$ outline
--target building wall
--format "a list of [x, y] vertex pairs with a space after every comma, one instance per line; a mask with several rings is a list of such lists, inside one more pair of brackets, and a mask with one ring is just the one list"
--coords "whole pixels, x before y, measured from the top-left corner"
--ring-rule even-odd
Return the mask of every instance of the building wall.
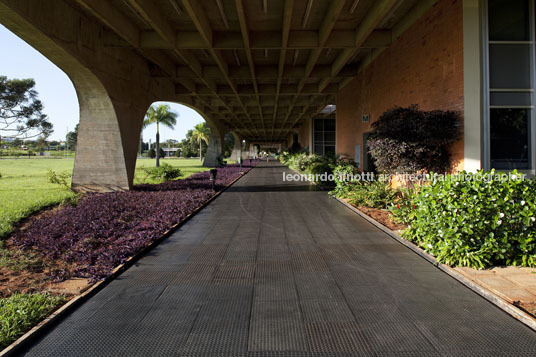
[[[337, 103], [337, 153], [353, 158], [355, 145], [361, 145], [361, 162], [363, 162], [362, 134], [370, 131], [370, 123], [374, 122], [385, 111], [395, 106], [406, 106], [417, 103], [423, 110], [434, 110], [438, 109], [459, 111], [463, 118], [464, 91], [463, 72], [463, 29], [462, 25], [463, 15], [462, 0], [439, 0], [425, 15], [418, 20], [387, 49], [382, 53], [352, 81], [339, 92]], [[463, 169], [463, 139], [453, 145], [451, 150], [454, 169]], [[362, 115], [370, 115], [369, 123], [362, 123]]]

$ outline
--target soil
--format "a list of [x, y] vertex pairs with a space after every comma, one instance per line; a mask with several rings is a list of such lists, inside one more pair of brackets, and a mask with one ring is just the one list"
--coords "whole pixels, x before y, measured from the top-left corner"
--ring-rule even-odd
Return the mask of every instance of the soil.
[[392, 214], [388, 211], [380, 209], [367, 207], [355, 207], [359, 210], [367, 215], [385, 226], [394, 231], [399, 231], [407, 228], [405, 225], [397, 223], [392, 219]]
[[[27, 293], [48, 291], [53, 294], [62, 294], [68, 297], [79, 294], [89, 287], [90, 285], [87, 279], [71, 279], [61, 282], [56, 282], [51, 278], [53, 270], [60, 270], [71, 271], [72, 267], [60, 260], [52, 260], [44, 258], [31, 259], [36, 261], [29, 267], [22, 269], [15, 267], [0, 267], [0, 298], [4, 297], [8, 297], [14, 293]], [[4, 248], [12, 252], [20, 254], [20, 258], [26, 256], [32, 251], [23, 251], [13, 245], [12, 239], [8, 239], [4, 241]], [[16, 256], [9, 260], [16, 261]], [[15, 263], [9, 265], [18, 265]]]
[[520, 303], [518, 304], [514, 304], [534, 317], [536, 317], [536, 303]]

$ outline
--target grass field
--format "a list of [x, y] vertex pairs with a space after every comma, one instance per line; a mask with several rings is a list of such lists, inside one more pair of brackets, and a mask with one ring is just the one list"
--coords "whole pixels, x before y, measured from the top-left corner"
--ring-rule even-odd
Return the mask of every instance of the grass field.
[[[72, 198], [76, 195], [66, 188], [47, 182], [47, 170], [52, 170], [58, 173], [66, 172], [71, 173], [73, 167], [74, 159], [28, 158], [20, 158], [18, 159], [0, 159], [0, 239], [10, 233], [14, 224], [20, 220], [46, 207], [58, 204], [65, 200]], [[198, 159], [173, 159], [162, 159], [161, 161], [180, 168], [183, 174], [182, 179], [194, 173], [206, 170]], [[142, 183], [145, 175], [142, 167], [154, 167], [155, 159], [138, 159], [134, 184]], [[155, 183], [148, 178], [147, 183]]]
[[[168, 159], [161, 159], [160, 162], [169, 164], [173, 166], [178, 167], [181, 169], [182, 174], [181, 178], [185, 178], [195, 173], [205, 171], [209, 169], [202, 166], [202, 162], [198, 158], [186, 159], [170, 158]], [[147, 183], [157, 183], [148, 178], [144, 183], [145, 174], [142, 168], [148, 168], [155, 167], [155, 159], [142, 158], [137, 160], [135, 177], [134, 180], [134, 184]]]

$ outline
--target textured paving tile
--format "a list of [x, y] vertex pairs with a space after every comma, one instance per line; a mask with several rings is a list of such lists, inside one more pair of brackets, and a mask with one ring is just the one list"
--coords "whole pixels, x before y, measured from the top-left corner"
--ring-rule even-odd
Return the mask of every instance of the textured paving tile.
[[[536, 334], [523, 325], [437, 269], [311, 185], [281, 182], [283, 167], [273, 162], [263, 163], [244, 177], [128, 270], [77, 309], [26, 350], [29, 356], [196, 356], [231, 357], [455, 356], [536, 356]], [[505, 284], [495, 277], [490, 283]]]

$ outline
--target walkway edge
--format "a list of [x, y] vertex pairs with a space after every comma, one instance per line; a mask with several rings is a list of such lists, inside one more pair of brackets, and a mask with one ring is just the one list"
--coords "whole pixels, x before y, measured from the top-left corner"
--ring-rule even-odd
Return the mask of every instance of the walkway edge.
[[183, 220], [164, 232], [162, 236], [152, 242], [147, 246], [134, 255], [126, 259], [126, 261], [115, 268], [110, 276], [94, 284], [79, 295], [70, 300], [55, 311], [39, 323], [0, 352], [0, 357], [7, 357], [16, 356], [20, 349], [26, 344], [38, 338], [62, 319], [120, 275], [142, 257], [159, 244], [192, 218], [199, 212], [255, 167], [254, 166], [243, 173], [227, 185], [221, 190], [217, 192], [183, 219]]
[[409, 241], [403, 238], [395, 232], [390, 229], [341, 199], [334, 198], [339, 202], [385, 233], [417, 254], [442, 271], [458, 281], [470, 289], [507, 313], [536, 332], [536, 319], [524, 311], [506, 301], [496, 294], [485, 288], [471, 281], [447, 265], [437, 262], [436, 258], [424, 251], [416, 245]]

